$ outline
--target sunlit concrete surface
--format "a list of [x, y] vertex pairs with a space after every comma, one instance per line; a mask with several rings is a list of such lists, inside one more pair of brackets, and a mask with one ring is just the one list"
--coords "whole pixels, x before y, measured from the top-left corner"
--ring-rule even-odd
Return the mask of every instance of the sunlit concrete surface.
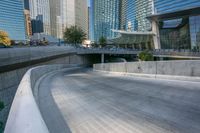
[[129, 77], [125, 76], [109, 75], [84, 69], [80, 69], [69, 72], [56, 72], [45, 76], [41, 81], [39, 85], [39, 107], [43, 117], [51, 133], [131, 133], [199, 133], [200, 129], [200, 83], [196, 82], [171, 81], [169, 80], [159, 80], [144, 78]]

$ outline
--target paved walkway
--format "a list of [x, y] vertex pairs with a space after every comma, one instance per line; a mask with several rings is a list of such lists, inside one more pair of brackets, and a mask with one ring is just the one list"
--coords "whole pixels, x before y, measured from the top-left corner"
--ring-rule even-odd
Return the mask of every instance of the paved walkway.
[[131, 133], [199, 133], [200, 129], [200, 84], [198, 83], [175, 81], [150, 79], [127, 77], [122, 77], [114, 75], [107, 75], [86, 70], [76, 70], [71, 72], [59, 72], [52, 74], [50, 74], [43, 79], [39, 87], [39, 107], [47, 125], [51, 133]]

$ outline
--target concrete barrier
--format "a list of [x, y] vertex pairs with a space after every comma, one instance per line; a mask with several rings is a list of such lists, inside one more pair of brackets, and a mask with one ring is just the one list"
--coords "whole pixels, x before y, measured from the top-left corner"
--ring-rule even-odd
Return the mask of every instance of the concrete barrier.
[[199, 67], [200, 65], [200, 61], [198, 60], [182, 60], [180, 61], [158, 61], [142, 62], [138, 62], [118, 63], [113, 63], [99, 64], [95, 64], [93, 65], [93, 69], [99, 71], [111, 72], [115, 72], [123, 74], [127, 74], [131, 75], [140, 76], [150, 77], [161, 78], [187, 80], [196, 81], [200, 81], [200, 71]]
[[24, 76], [20, 83], [11, 107], [6, 125], [5, 129], [5, 133], [47, 133], [49, 132], [47, 127], [41, 115], [35, 99], [38, 96], [33, 94], [37, 94], [37, 90], [34, 87], [38, 79], [44, 75], [50, 72], [66, 68], [73, 68], [78, 65], [47, 65], [45, 66], [41, 66], [30, 69]]

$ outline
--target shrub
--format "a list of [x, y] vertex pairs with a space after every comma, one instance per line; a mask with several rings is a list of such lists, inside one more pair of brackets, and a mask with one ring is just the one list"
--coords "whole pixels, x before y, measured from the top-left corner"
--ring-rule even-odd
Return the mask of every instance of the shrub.
[[140, 53], [139, 54], [139, 59], [142, 61], [153, 61], [154, 59], [153, 54], [146, 50], [147, 51], [144, 51]]
[[10, 46], [11, 45], [11, 41], [8, 35], [9, 34], [4, 31], [0, 30], [0, 44], [6, 46]]
[[105, 47], [107, 42], [107, 39], [105, 37], [101, 36], [99, 39], [99, 43], [101, 47]]

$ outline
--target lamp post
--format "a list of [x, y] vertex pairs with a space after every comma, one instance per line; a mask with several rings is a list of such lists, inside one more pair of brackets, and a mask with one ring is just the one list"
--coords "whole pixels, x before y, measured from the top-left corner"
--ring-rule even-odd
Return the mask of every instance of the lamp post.
[[102, 11], [102, 38], [103, 36], [103, 27], [104, 15], [104, 11]]

